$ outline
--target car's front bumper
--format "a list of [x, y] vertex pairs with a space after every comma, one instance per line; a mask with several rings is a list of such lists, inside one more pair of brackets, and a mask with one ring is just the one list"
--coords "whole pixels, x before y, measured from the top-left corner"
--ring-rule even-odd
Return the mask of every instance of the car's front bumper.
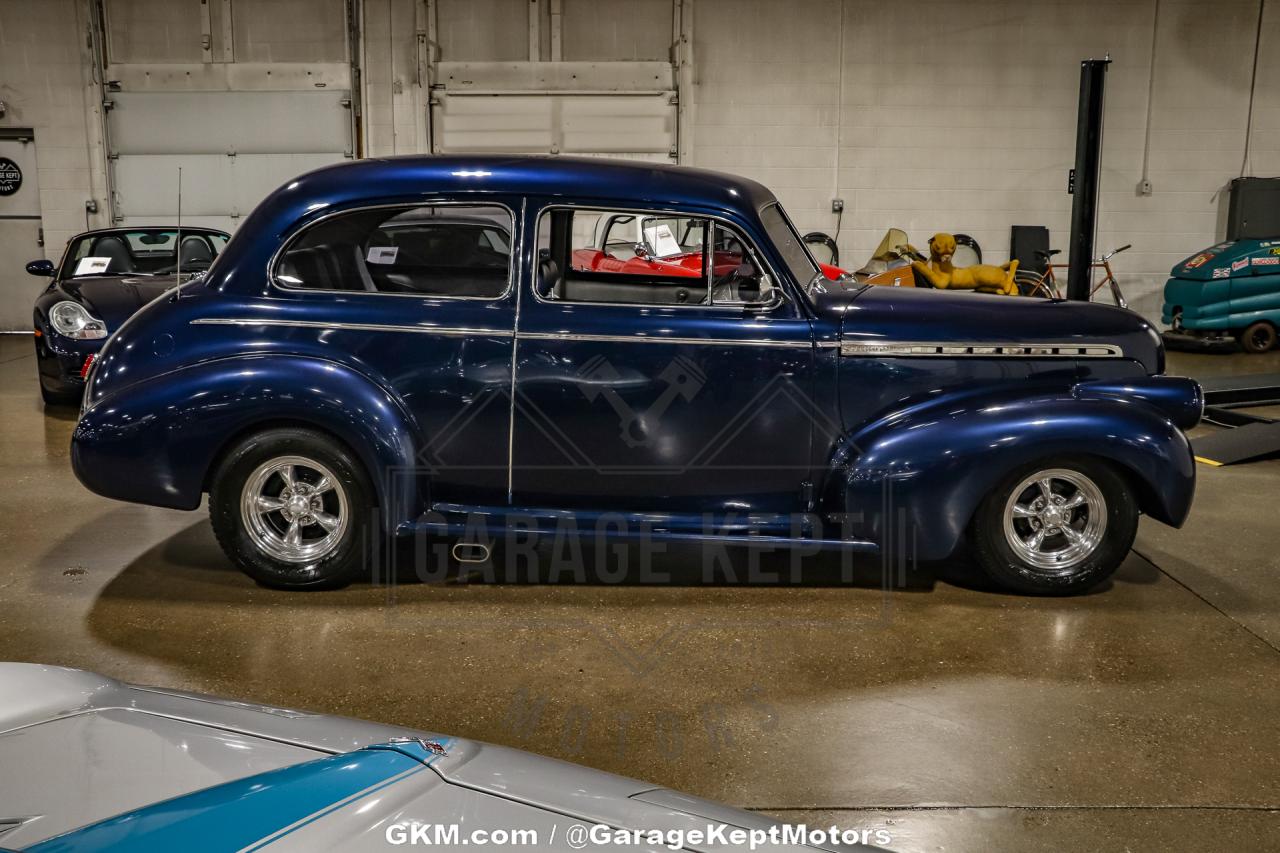
[[46, 328], [37, 327], [34, 335], [40, 382], [45, 389], [54, 393], [81, 393], [84, 389], [87, 367], [103, 346], [105, 339], [85, 340], [74, 340], [50, 331]]

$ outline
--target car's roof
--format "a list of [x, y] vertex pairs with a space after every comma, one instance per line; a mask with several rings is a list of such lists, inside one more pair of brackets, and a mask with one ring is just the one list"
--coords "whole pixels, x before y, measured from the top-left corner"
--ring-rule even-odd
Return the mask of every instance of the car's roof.
[[[301, 224], [343, 210], [383, 204], [426, 203], [446, 193], [455, 202], [460, 195], [474, 193], [480, 198], [508, 197], [514, 205], [519, 197], [548, 198], [570, 204], [611, 209], [633, 206], [655, 210], [695, 208], [757, 223], [760, 209], [777, 199], [767, 188], [752, 180], [722, 173], [657, 163], [563, 156], [417, 155], [350, 161], [318, 169], [294, 179], [267, 196], [241, 224], [239, 232], [251, 238], [233, 240], [204, 281], [215, 289], [236, 281], [236, 270], [258, 271], [268, 264], [283, 238]], [[253, 273], [245, 272], [244, 287], [253, 287]]]
[[422, 155], [358, 160], [327, 167], [300, 176], [266, 198], [259, 208], [272, 213], [283, 207], [331, 206], [344, 203], [445, 192], [471, 191], [513, 195], [561, 196], [569, 201], [598, 199], [651, 204], [692, 204], [706, 207], [755, 211], [776, 199], [770, 191], [755, 181], [733, 175], [659, 163], [565, 156]]

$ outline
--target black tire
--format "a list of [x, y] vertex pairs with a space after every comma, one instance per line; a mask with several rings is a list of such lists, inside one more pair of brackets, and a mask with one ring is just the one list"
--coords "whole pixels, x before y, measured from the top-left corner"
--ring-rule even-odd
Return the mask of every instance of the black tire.
[[1266, 352], [1274, 348], [1277, 338], [1277, 331], [1274, 325], [1266, 321], [1260, 321], [1252, 324], [1239, 333], [1237, 337], [1240, 345], [1244, 351], [1257, 354]]
[[[1005, 588], [1025, 594], [1059, 596], [1083, 593], [1111, 577], [1129, 553], [1136, 533], [1139, 513], [1134, 494], [1127, 481], [1115, 467], [1104, 461], [1089, 457], [1052, 457], [1021, 467], [1002, 479], [981, 503], [971, 522], [970, 537], [974, 559], [990, 578]], [[1095, 490], [1087, 494], [1099, 496], [1104, 506], [1098, 516], [1105, 517], [1106, 524], [1097, 534], [1097, 543], [1091, 550], [1059, 567], [1035, 566], [1014, 549], [1006, 533], [1005, 522], [1013, 503], [1028, 506], [1013, 499], [1043, 494], [1037, 485], [1024, 486], [1034, 475], [1053, 471], [1065, 472], [1066, 480], [1052, 479], [1051, 487], [1070, 486], [1069, 477], [1091, 484]], [[1038, 525], [1049, 531], [1059, 530], [1037, 517], [1012, 521], [1013, 536], [1022, 531], [1033, 537]], [[1078, 526], [1088, 533], [1088, 509], [1095, 504], [1086, 503], [1084, 514], [1077, 510], [1062, 510], [1076, 536], [1082, 536]], [[1044, 537], [1046, 544], [1060, 541], [1065, 549], [1071, 546], [1064, 534], [1057, 533]], [[1047, 549], [1040, 558], [1050, 560], [1057, 549]], [[1059, 493], [1068, 504], [1074, 495]]]
[[[347, 585], [364, 571], [375, 495], [366, 471], [349, 449], [329, 436], [314, 430], [289, 427], [268, 430], [245, 437], [225, 454], [211, 480], [209, 508], [212, 527], [222, 549], [241, 570], [265, 587], [293, 590], [333, 589]], [[314, 536], [291, 545], [287, 539], [291, 526], [289, 511], [290, 486], [281, 473], [263, 474], [264, 469], [279, 467], [290, 459], [303, 461], [288, 466], [297, 488], [321, 485], [325, 470], [334, 477], [334, 487], [321, 494], [311, 489], [310, 500], [317, 517], [298, 515], [302, 536]], [[266, 490], [280, 489], [273, 499], [287, 505], [273, 512], [260, 511], [256, 522], [245, 515], [244, 498], [251, 477]], [[345, 520], [331, 530], [321, 524], [318, 518]], [[274, 554], [268, 541], [273, 535], [279, 538]], [[288, 551], [292, 559], [279, 558]]]

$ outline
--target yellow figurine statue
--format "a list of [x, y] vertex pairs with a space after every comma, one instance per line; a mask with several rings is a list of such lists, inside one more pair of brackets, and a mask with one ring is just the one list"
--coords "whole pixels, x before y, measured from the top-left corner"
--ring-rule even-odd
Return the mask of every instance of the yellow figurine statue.
[[1014, 260], [1000, 266], [980, 264], [956, 269], [951, 262], [956, 249], [956, 240], [952, 234], [937, 233], [929, 241], [930, 259], [927, 264], [921, 261], [913, 261], [912, 268], [937, 289], [970, 289], [1007, 295], [1017, 295], [1019, 291], [1013, 280], [1019, 261]]

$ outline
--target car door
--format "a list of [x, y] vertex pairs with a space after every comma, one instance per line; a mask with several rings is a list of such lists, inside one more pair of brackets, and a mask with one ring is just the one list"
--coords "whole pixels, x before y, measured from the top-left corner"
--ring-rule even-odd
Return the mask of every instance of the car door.
[[[403, 437], [417, 449], [414, 470], [376, 472], [378, 477], [417, 477], [428, 489], [431, 504], [503, 505], [509, 496], [510, 397], [518, 268], [518, 198], [487, 197], [459, 200], [444, 198], [411, 203], [369, 206], [328, 216], [302, 230], [282, 251], [274, 272], [277, 295], [291, 303], [276, 313], [299, 326], [296, 333], [315, 335], [334, 352], [347, 353], [364, 373], [391, 390], [416, 424], [418, 435]], [[352, 411], [352, 417], [379, 418], [377, 411]]]
[[605, 272], [573, 260], [597, 229], [593, 220], [619, 211], [551, 206], [529, 214], [529, 226], [536, 235], [532, 288], [524, 293], [518, 321], [513, 421], [512, 498], [515, 506], [676, 514], [791, 513], [803, 508], [810, 467], [813, 342], [810, 323], [794, 292], [770, 269], [739, 227], [712, 217], [666, 211], [624, 211], [652, 219], [650, 241], [661, 246], [628, 272]]

